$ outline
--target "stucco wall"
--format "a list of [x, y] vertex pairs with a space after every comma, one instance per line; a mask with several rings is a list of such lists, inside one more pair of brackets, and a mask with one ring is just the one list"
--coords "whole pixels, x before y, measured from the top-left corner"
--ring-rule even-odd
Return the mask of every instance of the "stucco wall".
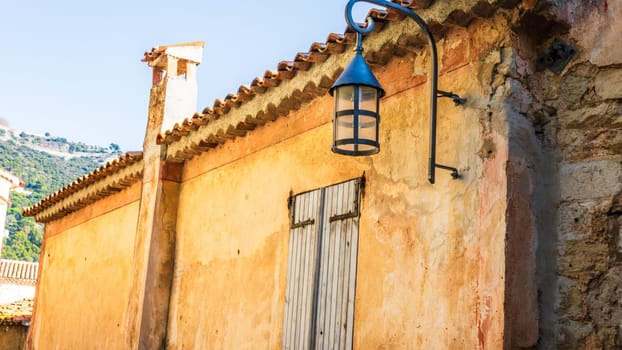
[[[619, 348], [622, 238], [621, 77], [618, 47], [611, 44], [619, 31], [620, 4], [606, 1], [504, 1], [506, 9], [495, 12], [482, 1], [477, 8], [487, 19], [456, 14], [451, 25], [436, 27], [441, 65], [440, 89], [456, 92], [469, 100], [460, 108], [443, 99], [439, 105], [438, 162], [458, 167], [464, 178], [455, 181], [439, 169], [435, 186], [427, 183], [428, 89], [425, 76], [429, 62], [425, 46], [414, 37], [401, 36], [394, 48], [381, 50], [395, 30], [378, 31], [371, 38], [376, 51], [368, 57], [387, 94], [381, 104], [381, 152], [373, 157], [349, 158], [330, 153], [332, 98], [322, 95], [287, 115], [199, 155], [184, 163], [166, 162], [159, 157], [177, 146], [173, 142], [166, 150], [152, 144], [156, 131], [147, 131], [148, 161], [140, 240], [134, 241], [140, 184], [47, 225], [41, 278], [33, 322], [34, 344], [64, 348], [121, 348], [138, 340], [136, 325], [142, 321], [141, 335], [155, 333], [172, 348], [281, 348], [289, 233], [288, 196], [365, 175], [366, 184], [361, 207], [354, 334], [355, 348], [486, 349], [513, 348]], [[542, 53], [558, 37], [574, 46], [577, 52], [562, 71], [555, 74], [542, 66]], [[331, 77], [334, 69], [318, 67], [317, 76]], [[290, 92], [285, 82], [277, 93], [285, 97]], [[156, 169], [171, 171], [176, 176], [160, 176]], [[256, 95], [252, 103], [260, 106], [265, 95]], [[217, 121], [226, 125], [227, 115]]]
[[122, 349], [126, 347], [127, 336], [124, 321], [130, 284], [130, 274], [138, 208], [139, 185], [134, 185], [123, 191], [47, 225], [42, 252], [41, 267], [32, 326], [32, 346], [42, 349]]
[[[427, 183], [428, 90], [421, 68], [428, 54], [399, 56], [376, 72], [388, 95], [382, 102], [381, 153], [372, 157], [349, 158], [330, 153], [332, 100], [328, 95], [315, 100], [298, 111], [187, 162], [180, 194], [175, 268], [168, 333], [170, 348], [280, 348], [287, 266], [289, 223], [287, 200], [291, 190], [294, 194], [365, 175], [367, 181], [362, 201], [354, 333], [356, 348], [478, 348], [497, 349], [503, 347], [506, 264], [506, 165], [509, 157], [508, 134], [512, 127], [503, 101], [490, 98], [494, 78], [507, 25], [502, 16], [488, 21], [474, 21], [469, 27], [452, 30], [440, 44], [444, 66], [439, 87], [460, 93], [470, 100], [465, 107], [454, 107], [450, 100], [439, 102], [438, 162], [459, 167], [464, 177], [456, 181], [439, 169], [435, 186]], [[533, 340], [533, 326], [524, 333]], [[533, 313], [526, 312], [536, 326]]]

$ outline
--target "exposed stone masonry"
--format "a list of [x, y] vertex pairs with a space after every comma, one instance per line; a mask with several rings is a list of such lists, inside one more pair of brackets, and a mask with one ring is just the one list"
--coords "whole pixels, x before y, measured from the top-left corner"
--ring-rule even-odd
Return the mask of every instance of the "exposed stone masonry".
[[[513, 84], [513, 104], [531, 123], [540, 148], [537, 152], [536, 173], [538, 184], [531, 200], [535, 207], [538, 223], [538, 269], [540, 324], [539, 348], [584, 349], [622, 349], [622, 175], [622, 58], [620, 47], [614, 54], [610, 43], [589, 37], [596, 31], [603, 37], [622, 32], [622, 25], [613, 20], [622, 12], [619, 2], [595, 1], [577, 1], [557, 2], [542, 2], [535, 13], [519, 21], [516, 58], [506, 65], [505, 84]], [[538, 57], [556, 37], [567, 42], [578, 51], [559, 75], [539, 65]], [[542, 30], [536, 34], [530, 29], [535, 27]]]
[[611, 66], [600, 67], [587, 62], [581, 62], [571, 67], [559, 79], [559, 91], [552, 96], [556, 100], [546, 101], [558, 112], [551, 129], [556, 132], [556, 150], [561, 156], [559, 168], [561, 198], [557, 217], [559, 221], [559, 240], [556, 248], [558, 257], [557, 271], [559, 275], [558, 298], [555, 311], [560, 320], [557, 338], [558, 345], [570, 348], [594, 348], [619, 349], [622, 345], [622, 310], [620, 303], [622, 296], [620, 233], [621, 215], [618, 202], [622, 192], [622, 104], [619, 78], [622, 69]]
[[[537, 272], [539, 320], [530, 320], [539, 323], [539, 339], [535, 342], [527, 336], [512, 333], [511, 328], [524, 329], [529, 320], [520, 317], [522, 307], [527, 312], [532, 307], [513, 292], [522, 283], [527, 291], [532, 280], [519, 270], [529, 270], [530, 266], [507, 266], [509, 279], [506, 285], [508, 295], [506, 329], [506, 346], [523, 348], [596, 349], [622, 349], [622, 58], [622, 50], [592, 35], [597, 32], [604, 38], [622, 32], [622, 26], [613, 19], [622, 15], [622, 5], [605, 1], [524, 1], [516, 10], [506, 14], [508, 22], [513, 24], [513, 37], [502, 44], [507, 46], [491, 52], [484, 61], [494, 66], [491, 77], [481, 76], [481, 81], [490, 80], [491, 106], [503, 106], [506, 120], [498, 118], [500, 111], [489, 109], [489, 121], [480, 120], [485, 129], [507, 130], [509, 140], [508, 185], [508, 215], [514, 224], [508, 229], [508, 261], [530, 265], [530, 245], [534, 246]], [[558, 75], [542, 65], [542, 54], [557, 39], [570, 44], [576, 52]], [[495, 152], [493, 141], [483, 143], [480, 157], [488, 157]]]

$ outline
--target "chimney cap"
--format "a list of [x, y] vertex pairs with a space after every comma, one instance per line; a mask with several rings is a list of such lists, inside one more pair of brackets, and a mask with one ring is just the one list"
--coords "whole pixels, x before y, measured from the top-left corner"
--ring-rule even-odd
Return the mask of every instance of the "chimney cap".
[[162, 55], [166, 55], [174, 57], [198, 64], [201, 63], [202, 50], [204, 46], [204, 41], [196, 41], [194, 42], [189, 42], [155, 47], [150, 51], [145, 52], [142, 61], [147, 62], [150, 67], [159, 66], [158, 62]]

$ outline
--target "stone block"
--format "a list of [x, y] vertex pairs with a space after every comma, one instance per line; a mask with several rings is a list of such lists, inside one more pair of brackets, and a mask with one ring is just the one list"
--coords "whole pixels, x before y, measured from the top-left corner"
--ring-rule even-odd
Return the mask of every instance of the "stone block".
[[593, 327], [591, 323], [587, 322], [568, 321], [560, 323], [559, 332], [557, 336], [557, 341], [560, 348], [565, 349], [577, 349], [582, 342], [592, 333]]
[[[612, 225], [615, 231], [617, 228], [617, 237], [616, 236], [617, 243], [616, 247], [617, 251], [618, 254], [622, 255], [622, 216], [621, 216], [616, 219], [611, 219], [617, 221], [617, 225]], [[611, 232], [615, 235], [616, 235], [616, 232]]]
[[596, 76], [595, 81], [595, 90], [597, 94], [601, 97], [605, 99], [617, 99], [622, 98], [622, 69], [604, 69], [599, 72]]
[[622, 314], [622, 309], [619, 304], [622, 299], [622, 266], [617, 266], [612, 268], [596, 283], [594, 283], [588, 294], [587, 298], [590, 318], [594, 321], [598, 333], [604, 344], [605, 348], [612, 348], [620, 349], [622, 346], [622, 330], [621, 326]]
[[594, 77], [598, 70], [596, 66], [583, 63], [572, 67], [572, 70], [567, 74], [563, 75], [560, 82], [561, 86], [559, 93], [559, 98], [562, 105], [570, 109], [577, 109], [583, 106], [586, 97], [589, 96], [589, 92], [593, 89]]
[[562, 241], [571, 240], [584, 239], [589, 234], [592, 223], [592, 215], [590, 215], [590, 209], [596, 205], [596, 201], [583, 201], [581, 202], [571, 202], [560, 205], [558, 213], [559, 213], [559, 227], [560, 237]]
[[602, 158], [619, 156], [622, 152], [622, 133], [619, 129], [603, 127], [587, 127], [580, 129], [570, 129], [570, 128], [558, 130], [557, 135], [557, 140], [563, 151], [564, 159], [568, 162], [578, 162], [593, 159], [597, 157]]
[[558, 273], [563, 276], [579, 280], [583, 285], [587, 285], [594, 277], [607, 270], [608, 264], [610, 260], [608, 242], [601, 240], [576, 240], [565, 242], [560, 248], [561, 255], [558, 261]]
[[576, 129], [597, 128], [607, 127], [608, 128], [622, 126], [622, 116], [619, 109], [615, 104], [605, 103], [600, 103], [596, 105], [590, 105], [584, 106], [575, 110], [567, 110], [557, 116], [561, 127]]
[[560, 170], [560, 181], [561, 197], [562, 201], [594, 199], [614, 195], [622, 190], [622, 162], [618, 160], [597, 160], [585, 162], [568, 164], [562, 164]]
[[558, 281], [558, 301], [556, 307], [556, 311], [560, 318], [568, 320], [580, 320], [585, 317], [586, 312], [585, 308], [583, 287], [578, 284], [576, 280], [563, 277], [560, 277]]

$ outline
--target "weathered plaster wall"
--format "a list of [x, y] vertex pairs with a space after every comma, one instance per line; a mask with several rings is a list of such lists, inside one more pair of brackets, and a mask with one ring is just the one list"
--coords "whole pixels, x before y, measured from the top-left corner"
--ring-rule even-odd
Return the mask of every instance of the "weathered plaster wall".
[[138, 183], [127, 189], [99, 201], [62, 219], [47, 224], [42, 251], [41, 266], [31, 331], [30, 348], [49, 349], [121, 349], [126, 347], [127, 337], [124, 321], [130, 284], [130, 274], [139, 202], [140, 184]]
[[[427, 86], [420, 67], [427, 63], [427, 53], [406, 54], [375, 70], [388, 95], [382, 102], [381, 152], [373, 157], [349, 158], [330, 153], [332, 99], [327, 96], [315, 100], [290, 115], [186, 162], [180, 195], [174, 277], [168, 335], [170, 348], [280, 348], [287, 266], [289, 223], [287, 200], [291, 190], [294, 194], [360, 176], [365, 172], [367, 182], [362, 202], [354, 332], [356, 348], [497, 349], [505, 346], [531, 346], [537, 339], [534, 269], [535, 255], [531, 245], [514, 253], [511, 263], [505, 255], [510, 225], [524, 225], [509, 220], [507, 168], [512, 153], [508, 139], [517, 126], [513, 103], [494, 97], [499, 66], [502, 62], [502, 47], [511, 42], [507, 13], [488, 20], [475, 20], [466, 28], [455, 28], [439, 43], [443, 65], [440, 88], [461, 93], [470, 100], [465, 107], [456, 107], [449, 101], [440, 101], [438, 161], [459, 167], [465, 178], [455, 181], [439, 170], [435, 186], [426, 181], [428, 126]], [[517, 304], [524, 305], [521, 317], [505, 319], [504, 302], [511, 291]], [[506, 98], [515, 89], [501, 78]], [[519, 282], [507, 284], [509, 274]], [[518, 335], [504, 340], [504, 332]], [[508, 266], [527, 264], [523, 270]]]
[[22, 349], [26, 341], [27, 336], [28, 332], [28, 327], [20, 325], [2, 325], [0, 328], [0, 350], [15, 350]]
[[[56, 344], [60, 347], [90, 347], [93, 337], [110, 334], [101, 347], [125, 347], [156, 333], [173, 348], [280, 348], [289, 235], [288, 196], [366, 174], [367, 184], [362, 201], [354, 338], [356, 348], [496, 349], [501, 348], [621, 348], [622, 198], [622, 48], [612, 44], [620, 33], [622, 6], [619, 1], [506, 1], [517, 8], [488, 13], [489, 19], [456, 16], [454, 26], [437, 27], [442, 67], [439, 87], [467, 97], [467, 106], [457, 108], [449, 101], [440, 101], [438, 162], [458, 167], [465, 177], [457, 182], [438, 170], [436, 186], [426, 182], [428, 132], [426, 71], [429, 61], [423, 42], [402, 40], [394, 50], [378, 50], [369, 61], [389, 64], [373, 67], [388, 94], [382, 102], [381, 153], [372, 157], [350, 158], [330, 154], [332, 99], [327, 96], [315, 99], [292, 113], [179, 165], [160, 164], [160, 146], [150, 145], [144, 198], [142, 234], [134, 241], [140, 184], [48, 225], [44, 247], [42, 280], [33, 322], [35, 344]], [[569, 42], [579, 51], [560, 74], [541, 68], [540, 55], [555, 37]], [[161, 176], [167, 165], [183, 172], [182, 178]], [[375, 33], [377, 46], [382, 36], [395, 34], [388, 30]], [[76, 313], [72, 305], [87, 305], [88, 310]], [[145, 140], [153, 142], [157, 128], [152, 129]], [[168, 297], [170, 283], [170, 307], [158, 302]], [[167, 209], [179, 205], [176, 219]], [[68, 321], [85, 327], [65, 329]], [[482, 1], [480, 11], [490, 11]], [[154, 228], [164, 235], [151, 235]], [[332, 76], [326, 70], [317, 76]], [[168, 314], [168, 325], [160, 320]], [[260, 95], [252, 103], [261, 104]]]

